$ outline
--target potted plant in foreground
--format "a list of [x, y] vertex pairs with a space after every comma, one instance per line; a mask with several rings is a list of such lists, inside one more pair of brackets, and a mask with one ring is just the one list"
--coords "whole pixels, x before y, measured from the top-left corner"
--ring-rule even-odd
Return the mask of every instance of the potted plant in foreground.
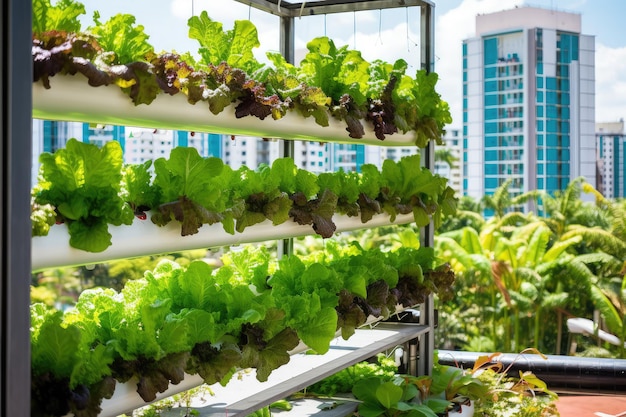
[[487, 387], [486, 395], [482, 396], [476, 403], [476, 413], [482, 416], [497, 417], [514, 415], [520, 417], [558, 417], [559, 413], [556, 406], [557, 394], [547, 388], [547, 384], [531, 371], [521, 371], [516, 375], [512, 374], [511, 369], [514, 363], [525, 354], [538, 354], [545, 360], [549, 359], [535, 348], [528, 348], [521, 351], [511, 363], [506, 368], [500, 359], [501, 353], [495, 353], [478, 357], [472, 369], [465, 371], [480, 381]]
[[391, 416], [430, 417], [450, 417], [457, 416], [472, 417], [474, 408], [474, 401], [486, 395], [488, 387], [480, 380], [458, 368], [451, 366], [436, 364], [431, 376], [397, 375], [394, 379], [390, 380], [376, 376], [358, 381], [354, 386], [352, 391], [355, 397], [361, 402], [358, 407], [358, 415], [365, 417]]
[[519, 375], [513, 375], [511, 369], [514, 362], [527, 353], [537, 354], [546, 359], [548, 358], [532, 347], [520, 352], [512, 364], [505, 367], [500, 358], [500, 353], [479, 356], [471, 369], [463, 369], [459, 367], [439, 364], [437, 358], [436, 351], [432, 375], [424, 376], [396, 375], [393, 379], [377, 376], [369, 377], [355, 383], [352, 392], [359, 402], [357, 416], [368, 417], [394, 417], [398, 416], [421, 417], [459, 417], [483, 416], [496, 417], [514, 415], [518, 417], [553, 417], [560, 416], [556, 407], [557, 394], [549, 390], [545, 382], [530, 371], [519, 371]]

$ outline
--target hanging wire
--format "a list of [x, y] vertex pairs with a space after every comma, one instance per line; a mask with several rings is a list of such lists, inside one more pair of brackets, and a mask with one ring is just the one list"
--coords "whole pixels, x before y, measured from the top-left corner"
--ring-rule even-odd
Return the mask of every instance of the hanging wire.
[[354, 47], [355, 51], [357, 49], [356, 38], [357, 23], [356, 22], [356, 11], [353, 11], [353, 31], [354, 43]]
[[405, 8], [406, 24], [406, 35], [407, 47], [407, 51], [410, 52], [410, 47], [409, 38], [410, 40], [409, 33], [409, 17], [408, 8]]
[[327, 14], [324, 14], [324, 36], [327, 37]]
[[410, 35], [409, 24], [409, 7], [405, 8], [406, 16], [406, 33], [407, 49], [409, 53], [411, 50], [411, 43], [412, 45], [413, 46], [418, 46], [418, 43], [412, 39]]
[[382, 9], [379, 9], [379, 19], [378, 38], [378, 42], [379, 40], [381, 45], [383, 44], [382, 35]]
[[299, 19], [301, 19], [303, 14], [304, 6], [305, 8], [306, 1], [302, 1], [302, 3], [300, 9]]
[[283, 0], [278, 0], [277, 7], [278, 13], [281, 13], [281, 1]]

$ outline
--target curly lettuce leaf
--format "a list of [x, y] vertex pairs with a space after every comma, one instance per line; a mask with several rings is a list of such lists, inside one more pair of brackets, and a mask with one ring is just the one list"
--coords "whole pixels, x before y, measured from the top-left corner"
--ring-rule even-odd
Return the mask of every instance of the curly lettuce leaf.
[[251, 287], [249, 281], [239, 280], [233, 276], [233, 266], [223, 266], [217, 273], [213, 274], [211, 268], [202, 261], [194, 261], [179, 278], [181, 292], [184, 296], [183, 301], [188, 302], [196, 307], [209, 312], [214, 316], [215, 326], [214, 342], [225, 334], [236, 335], [243, 324], [255, 323], [264, 318], [266, 314], [266, 310], [271, 307], [272, 301], [255, 293]]
[[331, 190], [325, 189], [318, 198], [311, 200], [307, 200], [305, 196], [301, 193], [297, 193], [291, 196], [294, 203], [290, 211], [290, 216], [299, 224], [303, 225], [308, 224], [312, 225], [315, 232], [324, 238], [332, 237], [336, 229], [336, 226], [332, 219], [337, 207], [338, 198]]
[[217, 223], [222, 220], [222, 216], [218, 213], [209, 211], [203, 206], [190, 199], [186, 196], [182, 196], [176, 201], [170, 202], [159, 205], [156, 212], [151, 217], [152, 222], [159, 226], [163, 226], [167, 224], [172, 220], [178, 221], [181, 225], [181, 236], [188, 236], [198, 233], [200, 228], [204, 224], [212, 224]]
[[40, 34], [49, 31], [79, 32], [81, 28], [79, 17], [85, 13], [85, 8], [83, 4], [72, 0], [58, 0], [53, 7], [50, 0], [32, 0], [32, 31], [36, 34]]
[[242, 352], [237, 344], [229, 340], [230, 341], [221, 341], [219, 348], [209, 343], [202, 343], [198, 344], [193, 348], [191, 357], [187, 365], [187, 371], [191, 373], [197, 373], [202, 377], [205, 383], [211, 385], [219, 382], [224, 385], [232, 374], [233, 369], [239, 364], [242, 358]]
[[392, 92], [395, 87], [397, 79], [394, 75], [385, 87], [379, 99], [370, 99], [368, 105], [366, 119], [370, 121], [374, 128], [375, 135], [379, 140], [383, 140], [387, 137], [384, 135], [390, 135], [396, 133], [398, 129], [395, 123], [395, 106], [392, 99]]
[[288, 352], [296, 347], [299, 342], [298, 336], [294, 330], [286, 328], [276, 335], [268, 340], [265, 340], [257, 334], [254, 328], [250, 328], [246, 333], [247, 341], [243, 346], [241, 367], [251, 367], [256, 369], [256, 377], [259, 382], [266, 382], [272, 371], [289, 362], [290, 356]]
[[94, 25], [87, 29], [98, 38], [98, 42], [105, 51], [110, 51], [115, 54], [111, 59], [111, 64], [128, 64], [135, 61], [145, 61], [148, 55], [154, 52], [154, 48], [148, 42], [149, 36], [144, 31], [144, 25], [135, 25], [136, 20], [135, 16], [128, 14], [117, 14], [104, 23], [99, 20], [100, 16], [98, 12], [94, 12]]
[[96, 415], [103, 396], [110, 396], [113, 391], [110, 381], [112, 357], [111, 351], [103, 345], [92, 345], [82, 334], [80, 326], [64, 323], [63, 313], [40, 304], [33, 304], [30, 309], [31, 317], [31, 365], [33, 378], [30, 395], [33, 399], [33, 413], [40, 415], [64, 415], [73, 410], [80, 410], [87, 415]]
[[329, 125], [329, 114], [328, 110], [333, 99], [327, 95], [321, 87], [308, 85], [299, 78], [299, 68], [287, 62], [281, 54], [276, 52], [268, 52], [267, 57], [275, 67], [266, 72], [260, 80], [266, 84], [268, 89], [272, 91], [285, 101], [289, 101], [293, 105], [293, 109], [305, 118], [313, 116], [317, 124], [324, 127]]
[[230, 198], [228, 190], [225, 186], [231, 179], [232, 170], [224, 165], [220, 158], [204, 158], [200, 156], [195, 148], [178, 147], [173, 149], [168, 160], [161, 158], [154, 162], [155, 177], [154, 184], [158, 191], [161, 203], [158, 212], [153, 215], [152, 221], [159, 225], [165, 225], [174, 219], [180, 222], [183, 227], [181, 234], [185, 235], [197, 233], [202, 224], [212, 224], [218, 222], [222, 219], [221, 213], [230, 207]]
[[145, 104], [149, 105], [162, 91], [157, 79], [148, 64], [144, 62], [132, 62], [127, 65], [121, 66], [116, 66], [114, 70], [121, 69], [116, 73], [117, 77], [113, 81], [122, 88], [122, 91], [129, 95], [135, 105]]
[[343, 286], [342, 279], [330, 268], [318, 263], [306, 266], [298, 257], [293, 256], [282, 259], [279, 263], [279, 268], [270, 279], [268, 283], [272, 289], [272, 296], [276, 299], [276, 303], [285, 311], [286, 316], [285, 321], [287, 326], [297, 330], [299, 336], [305, 344], [319, 353], [324, 353], [328, 351], [330, 341], [334, 338], [337, 327], [337, 315], [335, 308], [338, 299], [337, 295]]
[[257, 170], [252, 170], [246, 167], [242, 167], [238, 170], [240, 181], [240, 185], [236, 195], [245, 200], [245, 210], [237, 220], [236, 230], [242, 232], [245, 228], [269, 219], [275, 225], [281, 224], [289, 219], [292, 205], [288, 192], [296, 187], [295, 178], [297, 168], [291, 158], [281, 159], [275, 161], [272, 167], [262, 166]]
[[347, 46], [337, 47], [331, 38], [325, 37], [319, 37], [307, 42], [308, 52], [300, 64], [300, 78], [309, 85], [320, 87], [327, 95], [337, 102], [345, 95], [349, 95], [360, 106], [365, 105], [366, 101], [365, 93], [368, 87], [369, 77], [369, 63], [363, 59], [360, 52], [355, 50], [349, 50]]
[[30, 312], [35, 327], [31, 333], [31, 362], [35, 374], [51, 373], [59, 377], [69, 378], [73, 372], [78, 359], [77, 355], [81, 341], [81, 332], [76, 326], [62, 326], [63, 318], [62, 312], [50, 309], [41, 304], [31, 305]]
[[34, 202], [41, 205], [49, 204], [55, 207], [58, 219], [67, 223], [70, 236], [70, 246], [92, 252], [100, 252], [111, 246], [111, 235], [108, 230], [108, 224], [119, 225], [132, 223], [134, 213], [124, 199], [121, 187], [122, 177], [122, 151], [118, 142], [112, 141], [99, 148], [95, 145], [87, 144], [70, 138], [65, 147], [52, 154], [46, 153], [40, 154], [41, 170], [41, 179], [34, 191]]
[[269, 251], [264, 246], [256, 247], [246, 246], [240, 251], [230, 251], [223, 255], [221, 259], [224, 267], [228, 267], [235, 271], [229, 279], [244, 283], [250, 283], [255, 286], [255, 291], [260, 292], [269, 289], [267, 285], [267, 280], [270, 275], [270, 267], [273, 263], [273, 258]]
[[338, 325], [338, 314], [334, 307], [322, 307], [318, 313], [310, 318], [306, 323], [299, 327], [297, 333], [302, 342], [319, 354], [323, 354], [327, 353], [330, 347], [330, 342], [335, 336]]
[[221, 23], [212, 20], [206, 11], [202, 11], [199, 16], [193, 16], [188, 20], [189, 32], [189, 38], [197, 40], [200, 44], [199, 53], [205, 65], [214, 64], [216, 65], [225, 62], [233, 67], [241, 69], [251, 74], [262, 66], [254, 57], [253, 49], [260, 46], [257, 30], [253, 23], [247, 20], [236, 20], [233, 29], [224, 32]]
[[420, 154], [404, 157], [397, 163], [390, 160], [383, 161], [382, 174], [384, 185], [384, 208], [394, 220], [397, 214], [413, 213], [416, 224], [421, 227], [427, 225], [431, 220], [430, 216], [441, 210], [439, 206], [439, 200], [447, 188], [447, 179], [434, 174], [429, 170], [420, 165]]
[[184, 378], [185, 368], [190, 355], [187, 351], [168, 355], [157, 362], [148, 362], [139, 374], [139, 380], [137, 383], [137, 392], [145, 402], [150, 402], [155, 400], [158, 393], [166, 391], [169, 387], [170, 383], [177, 384], [181, 382]]
[[355, 172], [344, 173], [343, 171], [329, 173], [322, 173], [318, 175], [318, 182], [320, 189], [328, 189], [337, 195], [338, 200], [337, 205], [337, 209], [339, 213], [354, 217], [359, 216], [359, 206], [358, 202], [360, 193], [359, 187], [360, 175]]
[[156, 189], [151, 186], [152, 179], [152, 175], [150, 171], [153, 162], [149, 160], [141, 164], [128, 164], [123, 167], [122, 190], [123, 197], [131, 207], [135, 215], [143, 215], [144, 211], [151, 210], [154, 206], [157, 199]]
[[411, 130], [416, 130], [416, 146], [425, 147], [431, 139], [438, 144], [443, 144], [444, 126], [452, 122], [448, 103], [442, 100], [435, 88], [438, 78], [438, 74], [434, 72], [428, 72], [424, 70], [418, 70], [414, 78], [404, 75], [399, 78], [397, 85], [392, 94], [392, 98], [396, 109], [395, 122], [405, 132]]
[[128, 64], [135, 61], [145, 61], [150, 54], [154, 53], [154, 48], [148, 42], [149, 37], [144, 31], [143, 25], [135, 25], [135, 16], [128, 14], [123, 14], [119, 13], [103, 23], [100, 20], [100, 14], [96, 11], [93, 16], [94, 26], [89, 26], [88, 31], [98, 38], [98, 42], [105, 51], [113, 52], [113, 55], [109, 56], [110, 61], [109, 64]]

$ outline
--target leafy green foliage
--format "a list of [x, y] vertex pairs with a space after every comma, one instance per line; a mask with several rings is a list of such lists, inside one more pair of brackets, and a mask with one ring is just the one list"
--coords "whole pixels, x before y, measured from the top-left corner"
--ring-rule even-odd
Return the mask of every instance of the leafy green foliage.
[[229, 208], [227, 190], [224, 185], [229, 183], [231, 171], [219, 158], [204, 158], [200, 156], [195, 148], [178, 147], [173, 149], [168, 160], [161, 158], [155, 161], [154, 165], [155, 173], [154, 183], [161, 203], [152, 218], [153, 222], [160, 226], [167, 224], [172, 220], [178, 220], [182, 226], [181, 235], [185, 236], [197, 233], [199, 228], [205, 223], [212, 224], [223, 220], [223, 213]]
[[[406, 248], [407, 254], [400, 256], [379, 251], [365, 251], [357, 245], [346, 247], [334, 247], [323, 262], [315, 258], [289, 256], [277, 261], [270, 258], [267, 249], [250, 247], [224, 257], [224, 266], [215, 271], [203, 261], [192, 261], [187, 268], [165, 259], [140, 279], [129, 281], [121, 291], [99, 288], [83, 291], [75, 307], [62, 313], [41, 304], [33, 305], [31, 341], [33, 354], [33, 394], [42, 415], [61, 415], [78, 408], [85, 417], [98, 415], [100, 402], [117, 382], [125, 382], [134, 377], [138, 379], [138, 392], [145, 401], [151, 401], [171, 383], [176, 384], [188, 373], [201, 375], [207, 383], [227, 383], [236, 368], [255, 367], [258, 380], [265, 381], [273, 370], [289, 361], [289, 353], [301, 341], [318, 353], [326, 352], [339, 331], [348, 336], [369, 317], [380, 318], [388, 316], [401, 299], [418, 299], [419, 293], [403, 294], [405, 290], [429, 291], [434, 285], [421, 288], [395, 288], [393, 292], [387, 283], [417, 262], [426, 282], [435, 261], [432, 251]], [[360, 320], [345, 319], [339, 298], [357, 300], [350, 314]], [[53, 391], [59, 400], [46, 405], [44, 397]], [[375, 257], [380, 265], [368, 272], [368, 267], [376, 264]], [[355, 309], [361, 309], [361, 315], [354, 314]]]
[[111, 243], [111, 236], [108, 230], [108, 224], [119, 225], [132, 223], [133, 213], [121, 196], [122, 170], [122, 151], [118, 142], [110, 142], [101, 148], [72, 139], [67, 142], [66, 148], [53, 154], [45, 153], [40, 155], [41, 169], [41, 180], [33, 191], [35, 204], [49, 204], [55, 207], [58, 221], [67, 223], [70, 239], [70, 245], [86, 251], [97, 252], [105, 250]]
[[319, 395], [328, 396], [334, 396], [339, 393], [346, 393], [350, 392], [357, 381], [374, 376], [392, 380], [397, 372], [398, 368], [393, 359], [381, 353], [376, 356], [376, 362], [360, 362], [342, 370], [306, 388], [306, 392]]
[[54, 7], [49, 0], [32, 0], [32, 6], [33, 10], [32, 19], [32, 25], [33, 33], [39, 34], [50, 31], [55, 31], [76, 32], [80, 31], [81, 25], [78, 16], [85, 14], [85, 8], [83, 4], [72, 0], [62, 0], [55, 2]]
[[337, 103], [345, 95], [351, 96], [358, 105], [364, 105], [366, 101], [364, 91], [367, 87], [369, 63], [362, 58], [360, 52], [353, 50], [348, 50], [348, 46], [336, 47], [333, 41], [326, 37], [318, 37], [308, 42], [306, 47], [309, 51], [301, 63], [300, 74], [301, 79], [308, 84], [318, 86]]
[[[413, 78], [405, 73], [408, 64], [400, 59], [392, 65], [379, 60], [369, 63], [363, 59], [360, 52], [336, 45], [327, 37], [315, 38], [306, 45], [309, 51], [299, 67], [288, 63], [278, 54], [269, 52], [268, 57], [273, 66], [261, 64], [254, 58], [253, 49], [259, 46], [257, 30], [250, 21], [237, 20], [233, 29], [225, 31], [221, 23], [213, 21], [205, 11], [189, 19], [189, 37], [198, 41], [200, 60], [196, 60], [190, 53], [179, 54], [167, 52], [156, 54], [148, 42], [149, 37], [131, 15], [117, 15], [102, 24], [97, 12], [88, 33], [81, 33], [77, 16], [85, 12], [82, 5], [65, 0], [53, 9], [45, 0], [35, 2], [33, 51], [34, 81], [41, 81], [46, 88], [50, 88], [49, 77], [59, 73], [73, 75], [80, 71], [92, 86], [116, 84], [130, 97], [135, 105], [149, 104], [160, 94], [185, 94], [189, 103], [208, 102], [210, 113], [219, 114], [233, 103], [236, 117], [254, 116], [260, 119], [270, 116], [277, 121], [289, 111], [295, 111], [305, 117], [313, 117], [319, 126], [328, 126], [330, 116], [343, 121], [349, 137], [357, 139], [365, 135], [366, 128], [371, 129], [380, 140], [399, 131], [416, 131], [416, 146], [424, 148], [431, 139], [441, 143], [445, 125], [452, 122], [448, 106], [435, 90], [438, 75], [419, 70]], [[67, 13], [67, 21], [57, 21], [57, 8]]]
[[206, 11], [202, 11], [199, 16], [193, 16], [188, 20], [189, 32], [189, 38], [197, 40], [200, 44], [199, 53], [205, 66], [225, 62], [232, 67], [240, 68], [250, 75], [262, 65], [254, 59], [253, 49], [260, 46], [256, 27], [248, 20], [236, 20], [232, 30], [224, 31], [221, 23], [213, 20], [209, 17]]
[[53, 206], [46, 204], [41, 205], [34, 203], [32, 205], [32, 209], [30, 218], [32, 226], [32, 236], [45, 236], [49, 233], [50, 227], [56, 223], [56, 214]]
[[94, 15], [94, 26], [90, 27], [89, 31], [98, 38], [98, 42], [104, 50], [113, 52], [114, 54], [110, 59], [110, 63], [115, 64], [127, 64], [136, 61], [145, 61], [148, 55], [153, 52], [153, 47], [146, 41], [150, 38], [144, 31], [144, 27], [141, 25], [134, 26], [136, 19], [133, 15], [123, 14], [118, 14], [112, 17], [105, 23], [100, 22], [100, 17], [98, 11]]
[[150, 210], [156, 205], [156, 201], [158, 196], [155, 187], [145, 187], [151, 183], [152, 177], [150, 170], [153, 161], [149, 160], [141, 164], [128, 164], [123, 167], [122, 173], [123, 177], [122, 184], [122, 194], [125, 201], [129, 204], [135, 215], [139, 215], [144, 214], [144, 211]]
[[[364, 417], [391, 416], [399, 415], [403, 413], [407, 415], [418, 417], [437, 417], [436, 412], [428, 405], [421, 402], [418, 389], [415, 385], [400, 377], [390, 381], [384, 378], [378, 376], [375, 376], [360, 380], [354, 385], [352, 392], [357, 399], [361, 401], [358, 407], [358, 413]], [[445, 411], [445, 407], [436, 409], [437, 412]]]
[[195, 148], [176, 147], [168, 158], [157, 158], [152, 171], [150, 161], [143, 164], [123, 164], [120, 145], [112, 141], [103, 148], [71, 140], [65, 149], [41, 156], [42, 168], [39, 184], [34, 188], [32, 205], [33, 233], [45, 235], [53, 221], [68, 223], [72, 247], [96, 252], [104, 250], [111, 244], [107, 225], [132, 224], [134, 214], [141, 219], [147, 217], [146, 211], [151, 211], [151, 220], [155, 225], [163, 226], [175, 221], [181, 224], [181, 236], [196, 234], [203, 225], [221, 223], [225, 231], [232, 234], [244, 232], [247, 227], [269, 220], [277, 226], [291, 219], [299, 224], [311, 226], [314, 232], [325, 238], [332, 237], [336, 229], [333, 217], [335, 213], [359, 216], [364, 224], [375, 215], [386, 212], [394, 222], [397, 215], [413, 212], [419, 227], [453, 213], [456, 200], [447, 180], [420, 166], [419, 156], [404, 157], [398, 162], [386, 160], [380, 172], [376, 166], [365, 164], [361, 174], [341, 171], [316, 175], [297, 167], [292, 158], [280, 158], [255, 170], [243, 166], [234, 172], [217, 157], [203, 158]]

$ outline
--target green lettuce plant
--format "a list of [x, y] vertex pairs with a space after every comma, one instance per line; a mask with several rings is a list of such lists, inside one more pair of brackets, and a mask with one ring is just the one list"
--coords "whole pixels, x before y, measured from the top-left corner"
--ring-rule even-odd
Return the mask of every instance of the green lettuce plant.
[[232, 30], [224, 30], [221, 23], [212, 20], [205, 11], [188, 19], [189, 37], [199, 42], [198, 60], [190, 53], [156, 52], [148, 42], [149, 36], [132, 15], [117, 14], [104, 23], [96, 11], [93, 25], [82, 31], [79, 18], [84, 12], [84, 5], [72, 0], [64, 0], [53, 6], [46, 0], [33, 0], [33, 56], [34, 82], [42, 82], [45, 88], [50, 88], [49, 79], [57, 74], [74, 75], [81, 72], [92, 86], [116, 84], [137, 105], [148, 105], [160, 94], [185, 94], [189, 103], [207, 102], [210, 113], [219, 114], [232, 104], [236, 117], [255, 116], [262, 120], [269, 116], [278, 121], [289, 111], [295, 111], [304, 117], [313, 117], [319, 126], [328, 126], [331, 117], [345, 123], [347, 136], [356, 139], [364, 137], [366, 124], [370, 125], [379, 141], [398, 132], [415, 132], [415, 145], [424, 148], [431, 139], [441, 145], [445, 126], [452, 121], [448, 105], [434, 89], [439, 78], [435, 73], [419, 70], [413, 75], [406, 74], [407, 64], [403, 59], [391, 64], [378, 60], [370, 63], [363, 59], [360, 51], [337, 45], [327, 37], [318, 37], [307, 43], [309, 51], [299, 65], [289, 64], [277, 53], [268, 53], [269, 64], [258, 63], [252, 50], [259, 46], [257, 28], [249, 21], [237, 20]]
[[317, 175], [297, 167], [292, 158], [280, 158], [255, 170], [244, 166], [234, 170], [215, 157], [203, 158], [195, 148], [176, 147], [168, 157], [141, 164], [124, 164], [120, 143], [113, 141], [102, 147], [70, 139], [65, 148], [52, 153], [44, 153], [39, 157], [42, 164], [38, 183], [32, 190], [33, 236], [45, 236], [54, 222], [67, 224], [72, 247], [92, 252], [102, 252], [112, 244], [108, 225], [131, 225], [135, 217], [147, 219], [146, 211], [152, 211], [151, 221], [157, 226], [165, 226], [174, 221], [180, 225], [182, 236], [197, 234], [202, 226], [220, 223], [228, 234], [243, 233], [247, 227], [269, 220], [276, 226], [291, 220], [301, 225], [310, 225], [314, 232], [325, 238], [332, 237], [336, 229], [333, 217], [336, 212], [359, 218], [364, 225], [375, 215], [385, 213], [394, 221], [398, 215], [412, 213], [417, 226], [424, 226], [432, 220], [437, 225], [442, 216], [454, 214], [456, 203], [454, 193], [447, 183], [447, 179], [434, 174], [420, 165], [420, 155], [407, 156], [396, 162], [386, 159], [381, 170], [372, 164], [362, 165], [362, 173], [333, 172]]
[[63, 313], [40, 304], [31, 306], [32, 392], [34, 416], [63, 416], [69, 412], [86, 417], [98, 415], [102, 398], [110, 398], [117, 382], [136, 381], [138, 394], [147, 402], [152, 401], [171, 384], [178, 384], [186, 374], [199, 374], [207, 384], [227, 383], [237, 369], [255, 368], [258, 381], [266, 381], [273, 370], [289, 362], [291, 352], [301, 341], [319, 354], [325, 353], [339, 330], [346, 340], [368, 317], [385, 318], [399, 305], [406, 307], [434, 291], [446, 294], [451, 283], [450, 275], [439, 268], [431, 248], [414, 249], [403, 248], [398, 254], [364, 250], [357, 245], [342, 246], [328, 242], [329, 254], [328, 258], [288, 256], [276, 261], [270, 257], [267, 249], [247, 247], [240, 252], [230, 252], [224, 258], [224, 266], [214, 270], [203, 261], [193, 261], [185, 268], [169, 260], [162, 261], [141, 279], [129, 281], [121, 291], [99, 288], [83, 291], [75, 307]]

